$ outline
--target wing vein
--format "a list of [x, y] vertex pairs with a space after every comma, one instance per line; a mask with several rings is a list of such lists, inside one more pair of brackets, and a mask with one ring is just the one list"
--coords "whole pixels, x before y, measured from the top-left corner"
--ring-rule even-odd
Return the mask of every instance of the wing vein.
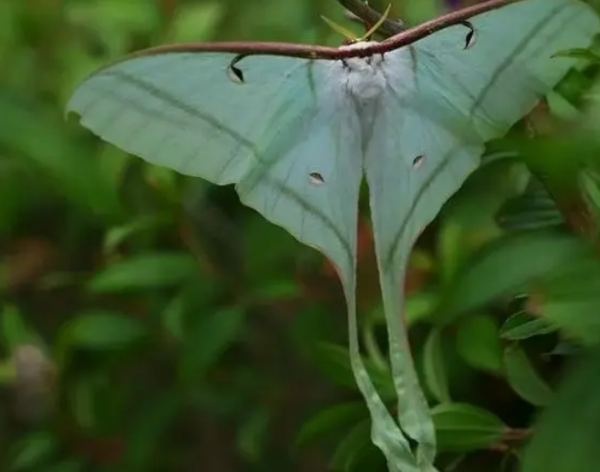
[[501, 63], [494, 70], [489, 80], [483, 88], [471, 108], [470, 115], [473, 116], [475, 112], [485, 100], [489, 92], [495, 85], [504, 72], [514, 64], [515, 60], [520, 60], [518, 51], [523, 50], [535, 39], [539, 29], [543, 28], [544, 24], [560, 13], [560, 11], [567, 7], [564, 5], [559, 5], [552, 10], [533, 25], [529, 31], [515, 46]]
[[121, 71], [107, 71], [104, 75], [111, 76], [140, 88], [152, 96], [166, 103], [188, 115], [205, 122], [219, 131], [224, 133], [233, 139], [249, 149], [256, 154], [256, 145], [212, 116], [194, 108], [179, 100], [172, 95], [143, 80]]

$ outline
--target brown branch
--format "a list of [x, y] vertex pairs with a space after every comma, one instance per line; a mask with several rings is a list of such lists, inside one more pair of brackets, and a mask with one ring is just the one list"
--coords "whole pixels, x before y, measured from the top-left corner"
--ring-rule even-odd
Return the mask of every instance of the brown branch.
[[[369, 27], [374, 25], [381, 19], [382, 15], [361, 0], [337, 0], [343, 7]], [[386, 18], [378, 30], [378, 33], [386, 37], [390, 37], [402, 32], [407, 29], [403, 22]]]

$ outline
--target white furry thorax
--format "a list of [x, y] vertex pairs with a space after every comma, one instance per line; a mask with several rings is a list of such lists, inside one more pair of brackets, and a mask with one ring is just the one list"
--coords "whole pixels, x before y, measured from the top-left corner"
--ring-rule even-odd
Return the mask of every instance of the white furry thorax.
[[[337, 63], [337, 71], [348, 94], [362, 102], [375, 100], [383, 93], [388, 86], [389, 75], [403, 75], [411, 84], [414, 80], [414, 73], [412, 65], [412, 59], [408, 50], [403, 48], [389, 53], [381, 54], [377, 53], [364, 57], [354, 57], [341, 60]], [[348, 45], [341, 46], [340, 49], [361, 49], [369, 46], [372, 41], [361, 41]]]

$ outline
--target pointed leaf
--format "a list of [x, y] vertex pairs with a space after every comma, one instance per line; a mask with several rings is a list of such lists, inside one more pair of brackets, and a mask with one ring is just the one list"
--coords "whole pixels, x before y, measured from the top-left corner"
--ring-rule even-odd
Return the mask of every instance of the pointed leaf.
[[127, 471], [136, 471], [147, 470], [152, 466], [157, 450], [161, 445], [161, 438], [168, 433], [170, 424], [174, 421], [182, 406], [181, 400], [174, 391], [168, 391], [146, 401], [138, 416], [132, 421], [127, 436], [127, 446], [125, 450], [123, 460]]
[[466, 264], [442, 299], [439, 316], [450, 317], [474, 309], [502, 295], [524, 290], [534, 281], [557, 269], [561, 269], [574, 261], [589, 257], [589, 249], [577, 239], [567, 235], [539, 230], [507, 236], [485, 247], [474, 256], [470, 263]]
[[550, 325], [542, 318], [531, 315], [524, 312], [520, 312], [512, 315], [506, 320], [500, 329], [500, 337], [507, 340], [515, 341], [524, 340], [535, 336], [539, 336], [552, 333], [558, 330], [558, 327]]
[[268, 439], [269, 425], [271, 417], [271, 412], [266, 406], [262, 406], [250, 411], [250, 412], [241, 424], [238, 429], [236, 441], [239, 450], [243, 458], [250, 463], [257, 463], [260, 459]]
[[243, 327], [245, 316], [244, 309], [238, 305], [221, 309], [213, 313], [200, 316], [193, 327], [189, 329], [182, 347], [182, 359], [179, 367], [181, 380], [186, 384], [202, 381], [206, 372], [218, 359], [221, 355], [231, 344], [237, 340]]
[[58, 451], [58, 443], [57, 439], [52, 433], [46, 432], [36, 432], [28, 436], [18, 445], [18, 449], [15, 456], [12, 461], [11, 465], [11, 469], [15, 471], [27, 470], [43, 464], [44, 462]]
[[561, 51], [555, 54], [554, 53], [554, 57], [569, 57], [573, 58], [582, 59], [596, 64], [600, 64], [600, 57], [595, 53], [589, 49], [581, 48], [570, 49]]
[[81, 157], [87, 153], [86, 148], [79, 146], [73, 138], [67, 134], [66, 129], [54, 110], [45, 108], [30, 102], [21, 101], [12, 96], [0, 93], [0, 108], [3, 112], [0, 116], [0, 141], [5, 149], [9, 150], [15, 155], [20, 155], [45, 175], [58, 191], [66, 196], [74, 204], [96, 215], [105, 217], [108, 222], [113, 221], [123, 216], [123, 210], [118, 199], [117, 191], [99, 170], [99, 161], [90, 156], [86, 159]]
[[498, 328], [494, 318], [488, 315], [476, 315], [472, 316], [468, 316], [459, 321], [457, 328], [457, 350], [466, 362], [476, 369], [497, 373], [502, 371], [503, 364], [502, 357], [502, 347], [498, 335]]
[[172, 221], [169, 218], [163, 215], [157, 215], [153, 214], [143, 216], [123, 225], [113, 227], [108, 230], [105, 236], [104, 243], [104, 249], [105, 253], [110, 253], [114, 251], [129, 238], [138, 233], [154, 229], [155, 229]]
[[223, 4], [215, 1], [210, 2], [196, 3], [187, 4], [185, 3], [178, 5], [167, 36], [170, 42], [179, 42], [200, 41], [208, 39], [215, 28], [219, 25], [219, 21], [225, 13], [225, 9]]
[[64, 349], [68, 346], [90, 349], [121, 349], [141, 339], [146, 333], [146, 329], [143, 323], [138, 319], [114, 312], [97, 310], [81, 313], [71, 320], [64, 328], [61, 340], [61, 345]]
[[523, 350], [517, 344], [506, 348], [504, 358], [507, 380], [516, 393], [524, 399], [534, 405], [539, 406], [544, 406], [550, 403], [553, 393], [547, 384], [534, 369], [529, 359]]
[[579, 172], [579, 182], [585, 197], [595, 216], [596, 222], [600, 222], [600, 175], [596, 171], [589, 169], [585, 169]]
[[142, 255], [128, 258], [107, 267], [93, 277], [88, 284], [88, 288], [91, 292], [98, 293], [131, 291], [179, 286], [196, 271], [196, 264], [190, 255], [183, 253], [147, 253]]
[[27, 326], [20, 310], [16, 305], [6, 305], [1, 309], [0, 316], [0, 340], [4, 349], [10, 353], [14, 351], [19, 345], [33, 341], [35, 341], [38, 336]]
[[522, 195], [508, 200], [502, 207], [496, 217], [497, 221], [501, 227], [509, 231], [518, 231], [539, 229], [557, 226], [564, 224], [564, 218], [556, 203], [540, 180], [531, 176], [530, 182]]
[[495, 444], [500, 440], [507, 429], [506, 425], [492, 413], [476, 406], [462, 403], [448, 403], [433, 407], [432, 413], [440, 450], [467, 451], [489, 447]]
[[552, 277], [548, 277], [539, 288], [539, 293], [533, 293], [531, 303], [535, 312], [552, 324], [557, 326], [584, 344], [591, 345], [600, 341], [600, 319], [597, 315], [600, 305], [600, 263], [597, 257], [589, 257], [583, 260], [574, 262]]
[[310, 442], [314, 442], [323, 435], [331, 435], [334, 430], [336, 431], [341, 428], [346, 428], [352, 424], [354, 424], [360, 419], [368, 415], [368, 411], [365, 408], [364, 404], [356, 402], [344, 403], [329, 407], [320, 411], [311, 418], [305, 422], [297, 436], [296, 441], [296, 446], [302, 446]]
[[524, 452], [521, 468], [522, 472], [551, 472], [596, 471], [600, 462], [600, 449], [597, 444], [600, 437], [600, 383], [598, 381], [598, 367], [600, 363], [600, 347], [594, 347], [575, 363], [571, 365], [570, 370], [561, 383], [552, 401], [534, 427], [534, 436]]
[[424, 377], [426, 384], [431, 392], [439, 402], [449, 402], [450, 398], [446, 368], [444, 364], [444, 354], [442, 344], [441, 330], [435, 328], [430, 331], [424, 347], [423, 359]]
[[366, 420], [359, 423], [351, 429], [336, 449], [330, 463], [330, 467], [337, 471], [346, 472], [350, 472], [362, 453], [371, 445], [370, 438], [370, 421]]

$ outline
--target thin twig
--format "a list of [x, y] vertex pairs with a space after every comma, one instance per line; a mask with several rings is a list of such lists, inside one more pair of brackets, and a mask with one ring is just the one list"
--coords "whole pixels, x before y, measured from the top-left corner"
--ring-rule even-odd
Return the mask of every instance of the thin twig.
[[[381, 19], [382, 15], [361, 0], [337, 0], [341, 5], [369, 27], [377, 23]], [[407, 29], [403, 22], [397, 20], [393, 20], [386, 18], [378, 30], [378, 33], [382, 34], [383, 36], [390, 37], [400, 33]]]

